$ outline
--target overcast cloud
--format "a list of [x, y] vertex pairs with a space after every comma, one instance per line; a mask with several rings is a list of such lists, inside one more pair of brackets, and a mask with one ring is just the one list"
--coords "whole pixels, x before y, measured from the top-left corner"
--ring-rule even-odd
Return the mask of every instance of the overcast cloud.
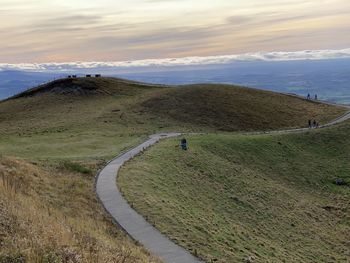
[[339, 50], [310, 50], [290, 52], [265, 52], [249, 53], [233, 55], [198, 57], [170, 58], [164, 59], [151, 59], [130, 61], [110, 62], [80, 62], [58, 63], [22, 63], [18, 64], [0, 63], [0, 70], [13, 70], [36, 71], [42, 71], [46, 72], [50, 71], [57, 72], [76, 72], [82, 69], [91, 69], [104, 71], [107, 70], [130, 69], [138, 67], [166, 67], [183, 66], [198, 65], [225, 64], [238, 62], [259, 61], [280, 61], [303, 60], [312, 60], [333, 59], [350, 58], [350, 48]]
[[[307, 50], [331, 50], [348, 48], [350, 44], [350, 0], [252, 0], [241, 1], [223, 0], [99, 0], [2, 0], [0, 7], [1, 22], [0, 27], [0, 63], [32, 63], [86, 61], [110, 61], [143, 60], [152, 58], [161, 59], [172, 57], [177, 58], [199, 56], [203, 57], [216, 56], [212, 59], [227, 59], [226, 54], [241, 54], [251, 52], [258, 54], [276, 51]], [[179, 59], [182, 64], [185, 59]], [[279, 57], [284, 55], [280, 52]]]

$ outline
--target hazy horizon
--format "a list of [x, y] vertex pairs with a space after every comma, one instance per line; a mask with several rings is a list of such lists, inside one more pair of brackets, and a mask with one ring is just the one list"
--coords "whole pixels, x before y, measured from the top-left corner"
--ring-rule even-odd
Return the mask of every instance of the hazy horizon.
[[[51, 69], [38, 72], [32, 70], [22, 71], [13, 69], [0, 71], [0, 99], [11, 96], [26, 89], [57, 78], [62, 78], [70, 74], [76, 74], [80, 75], [101, 73], [105, 76], [120, 77], [150, 83], [175, 85], [180, 84], [209, 83], [216, 83], [235, 84], [280, 92], [293, 93], [304, 96], [308, 93], [318, 94], [320, 99], [339, 103], [350, 104], [350, 58], [340, 58], [336, 59], [314, 59], [304, 60], [270, 61], [261, 60], [237, 61], [213, 64], [196, 63], [178, 64], [180, 63], [168, 64], [160, 63], [156, 65], [151, 64], [137, 63], [130, 67], [100, 64], [92, 64], [96, 67], [82, 67], [78, 68], [76, 64], [66, 65], [45, 65]], [[46, 68], [40, 65], [41, 69]]]

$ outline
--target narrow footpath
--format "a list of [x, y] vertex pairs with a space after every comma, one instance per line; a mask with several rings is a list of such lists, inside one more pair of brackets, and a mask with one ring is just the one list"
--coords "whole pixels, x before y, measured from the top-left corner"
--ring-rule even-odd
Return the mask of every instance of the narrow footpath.
[[96, 191], [97, 195], [104, 207], [118, 225], [129, 234], [132, 238], [140, 243], [152, 254], [159, 257], [164, 263], [193, 263], [202, 262], [187, 251], [170, 240], [169, 238], [162, 234], [139, 214], [135, 210], [134, 211], [123, 197], [116, 184], [116, 180], [120, 167], [127, 161], [131, 159], [147, 148], [155, 144], [161, 139], [179, 136], [181, 133], [169, 133], [165, 134], [157, 134], [153, 135], [145, 142], [116, 158], [106, 165], [107, 166], [101, 170], [97, 177], [96, 184]]

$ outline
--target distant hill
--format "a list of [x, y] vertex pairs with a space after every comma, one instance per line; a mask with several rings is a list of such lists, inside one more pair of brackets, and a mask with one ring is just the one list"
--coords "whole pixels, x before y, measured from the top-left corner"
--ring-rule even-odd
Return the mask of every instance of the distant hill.
[[279, 92], [293, 93], [304, 96], [308, 93], [314, 94], [318, 94], [322, 99], [345, 104], [350, 104], [350, 59], [332, 59], [328, 60], [312, 60], [269, 62], [262, 61], [250, 62], [237, 62], [229, 64], [173, 67], [149, 70], [144, 72], [131, 72], [127, 74], [123, 74], [120, 76], [140, 81], [144, 81], [153, 83], [176, 84], [217, 83], [235, 84]]
[[68, 69], [63, 68], [61, 72], [48, 73], [12, 71], [0, 71], [0, 99], [4, 98], [57, 77], [72, 74], [79, 74], [102, 73], [103, 75], [119, 77], [136, 80], [142, 82], [174, 85], [204, 83], [220, 83], [235, 84], [268, 90], [287, 93], [293, 93], [304, 96], [308, 93], [317, 94], [322, 99], [340, 103], [346, 103], [350, 104], [350, 59], [310, 60], [269, 62], [263, 61], [241, 62], [237, 62], [225, 64], [201, 65], [181, 66], [148, 67], [108, 68], [99, 67], [86, 69], [82, 68], [72, 72]]
[[[312, 101], [308, 101], [294, 96], [230, 85], [203, 84], [178, 86], [162, 86], [142, 83], [116, 78], [66, 78], [53, 81], [25, 91], [16, 95], [2, 106], [18, 102], [14, 99], [21, 99], [21, 105], [34, 114], [38, 109], [38, 105], [44, 105], [49, 111], [52, 106], [50, 101], [55, 100], [57, 105], [65, 106], [67, 100], [74, 100], [70, 103], [78, 103], [86, 97], [92, 97], [86, 107], [91, 107], [97, 102], [101, 102], [111, 96], [133, 96], [136, 100], [128, 106], [135, 111], [147, 114], [148, 119], [155, 115], [171, 123], [183, 123], [192, 127], [201, 127], [210, 129], [231, 131], [240, 130], [265, 130], [289, 127], [304, 127], [309, 119], [316, 119], [322, 122], [336, 117], [343, 109]], [[18, 107], [17, 112], [11, 114], [23, 114]], [[25, 97], [31, 97], [31, 100], [26, 100]], [[103, 106], [107, 108], [109, 104]], [[95, 97], [98, 95], [103, 97]]]

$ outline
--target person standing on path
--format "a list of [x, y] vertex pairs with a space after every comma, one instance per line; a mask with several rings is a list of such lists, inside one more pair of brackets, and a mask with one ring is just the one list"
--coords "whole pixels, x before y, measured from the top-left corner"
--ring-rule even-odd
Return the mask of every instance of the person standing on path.
[[187, 141], [184, 137], [181, 141], [181, 145], [180, 143], [182, 150], [187, 150], [188, 149], [187, 142]]
[[312, 128], [312, 123], [310, 119], [308, 122], [309, 128]]
[[317, 123], [315, 119], [313, 122], [313, 127], [316, 128], [317, 127]]

